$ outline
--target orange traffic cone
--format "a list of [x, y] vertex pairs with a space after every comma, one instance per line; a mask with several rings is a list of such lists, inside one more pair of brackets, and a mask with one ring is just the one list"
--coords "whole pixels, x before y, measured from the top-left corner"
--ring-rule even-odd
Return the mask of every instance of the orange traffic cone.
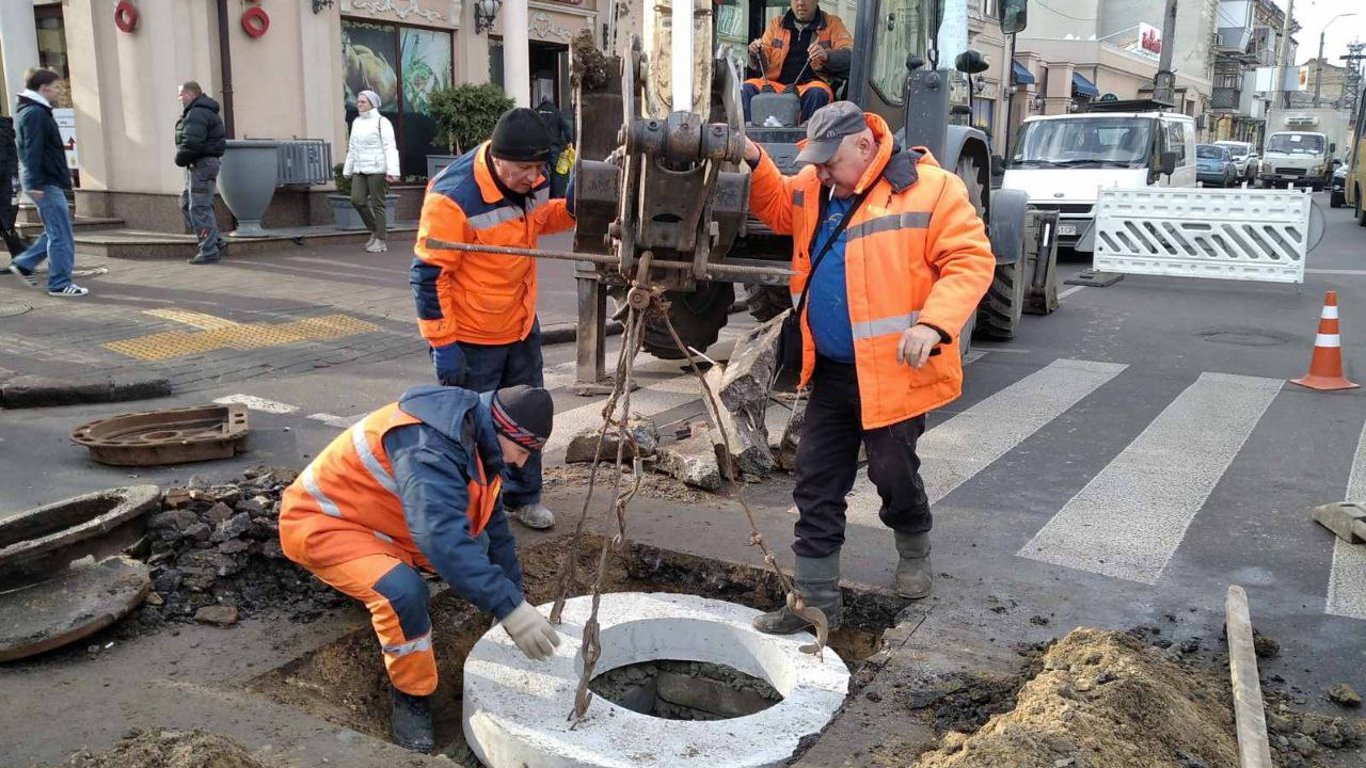
[[1326, 293], [1325, 304], [1322, 310], [1319, 328], [1308, 374], [1290, 382], [1313, 389], [1329, 391], [1356, 388], [1360, 386], [1346, 379], [1343, 374], [1336, 291], [1331, 290]]

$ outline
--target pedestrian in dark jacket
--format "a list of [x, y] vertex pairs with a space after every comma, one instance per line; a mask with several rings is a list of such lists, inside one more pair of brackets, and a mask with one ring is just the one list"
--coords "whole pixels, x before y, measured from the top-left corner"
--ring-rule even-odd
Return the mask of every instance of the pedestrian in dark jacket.
[[50, 69], [36, 68], [25, 73], [25, 90], [19, 95], [16, 122], [19, 161], [22, 165], [22, 187], [38, 208], [45, 230], [35, 243], [12, 261], [7, 271], [29, 286], [37, 287], [36, 267], [46, 259], [50, 259], [47, 288], [49, 295], [60, 297], [77, 297], [86, 295], [89, 291], [73, 283], [71, 277], [75, 257], [74, 240], [66, 195], [72, 188], [72, 180], [59, 128], [53, 115], [52, 106], [60, 76]]
[[554, 407], [548, 391], [520, 384], [480, 395], [457, 387], [425, 386], [409, 390], [397, 401], [370, 414], [334, 440], [284, 492], [278, 529], [283, 553], [338, 590], [363, 602], [371, 612], [392, 687], [391, 729], [396, 744], [423, 753], [434, 748], [430, 700], [439, 682], [424, 573], [437, 573], [460, 595], [497, 619], [527, 658], [545, 660], [561, 642], [552, 625], [524, 598], [522, 573], [502, 501], [502, 466], [520, 466], [542, 450], [553, 426]]
[[203, 93], [197, 82], [187, 81], [179, 87], [179, 98], [183, 106], [183, 113], [176, 126], [176, 165], [186, 169], [185, 187], [180, 196], [180, 208], [188, 226], [198, 239], [198, 252], [188, 263], [198, 265], [218, 263], [228, 242], [219, 234], [214, 203], [221, 160], [226, 148], [226, 133], [217, 102]]
[[551, 139], [551, 151], [548, 176], [551, 182], [550, 194], [552, 198], [564, 198], [570, 173], [559, 173], [558, 166], [561, 155], [569, 145], [573, 143], [574, 138], [567, 122], [550, 96], [545, 96], [537, 107], [536, 112], [545, 123]]
[[4, 240], [6, 246], [12, 256], [17, 256], [27, 249], [27, 244], [18, 235], [15, 228], [17, 208], [14, 202], [14, 178], [19, 171], [16, 137], [13, 117], [0, 116], [0, 235]]

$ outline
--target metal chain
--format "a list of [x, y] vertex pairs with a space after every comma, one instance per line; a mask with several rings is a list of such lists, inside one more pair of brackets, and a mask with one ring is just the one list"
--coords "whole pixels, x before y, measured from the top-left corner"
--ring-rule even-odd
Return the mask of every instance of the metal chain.
[[[761, 533], [728, 450], [732, 440], [719, 414], [720, 405], [706, 382], [693, 351], [684, 344], [668, 315], [668, 305], [660, 291], [644, 288], [638, 278], [628, 296], [628, 315], [613, 388], [604, 406], [602, 427], [598, 431], [587, 495], [562, 564], [556, 597], [550, 616], [551, 623], [560, 624], [567, 596], [579, 586], [577, 571], [582, 537], [596, 488], [601, 452], [608, 431], [615, 425], [618, 437], [615, 460], [614, 509], [618, 529], [616, 535], [602, 543], [592, 587], [592, 608], [584, 626], [581, 644], [583, 664], [573, 710], [568, 717], [572, 729], [583, 720], [594, 697], [588, 688], [601, 655], [599, 609], [610, 553], [625, 548], [627, 509], [642, 485], [643, 470], [639, 447], [631, 436], [630, 402], [635, 359], [642, 348], [647, 320], [655, 315], [661, 318], [678, 349], [686, 356], [689, 368], [699, 381], [708, 420], [726, 447], [722, 452], [722, 469], [750, 525], [749, 545], [760, 548], [765, 565], [774, 572], [785, 595], [786, 607], [816, 628], [816, 641], [799, 649], [819, 656], [828, 642], [828, 621], [822, 612], [805, 604], [790, 576], [783, 569]], [[629, 489], [622, 491], [627, 444], [631, 445], [633, 482]], [[639, 278], [649, 269], [646, 261]], [[616, 416], [619, 402], [622, 415]]]

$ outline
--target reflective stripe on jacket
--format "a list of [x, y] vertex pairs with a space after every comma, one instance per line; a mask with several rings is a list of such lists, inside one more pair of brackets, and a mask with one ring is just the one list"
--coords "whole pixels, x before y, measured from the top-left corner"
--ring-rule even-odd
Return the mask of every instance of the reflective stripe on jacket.
[[[436, 571], [411, 535], [393, 467], [382, 443], [386, 432], [423, 421], [403, 411], [397, 402], [377, 410], [341, 434], [318, 455], [284, 493], [280, 517], [281, 543], [287, 557], [307, 566], [331, 566], [356, 556], [345, 543], [348, 537], [330, 537], [332, 533], [364, 531], [402, 551], [402, 560], [430, 571]], [[501, 475], [495, 475], [490, 483], [477, 451], [473, 453], [478, 475], [469, 479], [467, 511], [470, 537], [478, 537], [492, 516], [501, 486]]]
[[486, 142], [448, 166], [429, 182], [421, 214], [414, 259], [410, 274], [421, 335], [434, 347], [458, 341], [485, 345], [513, 343], [525, 339], [533, 328], [537, 295], [536, 260], [522, 256], [428, 249], [425, 240], [430, 237], [449, 242], [534, 249], [540, 235], [570, 230], [575, 224], [564, 199], [550, 200], [549, 182], [543, 175], [526, 198], [525, 206], [505, 198], [496, 182]]
[[[864, 428], [871, 429], [896, 423], [949, 403], [960, 395], [962, 377], [957, 336], [990, 285], [996, 264], [986, 232], [961, 179], [945, 170], [924, 150], [901, 151], [883, 118], [870, 114], [865, 117], [878, 142], [878, 154], [854, 192], [874, 186], [843, 234], [846, 241], [846, 279]], [[792, 235], [795, 246], [791, 290], [794, 300], [805, 290], [810, 269], [809, 243], [819, 223], [822, 188], [814, 167], [806, 167], [793, 177], [783, 177], [765, 152], [752, 175], [750, 207], [775, 233]], [[918, 370], [896, 361], [903, 332], [918, 322], [944, 332], [952, 338]], [[815, 366], [815, 347], [804, 312], [802, 386], [808, 383]]]
[[[795, 35], [785, 24], [787, 17], [793, 14], [789, 9], [785, 14], [771, 18], [761, 39], [763, 52], [768, 66], [764, 74], [768, 80], [777, 81], [787, 56], [792, 47]], [[853, 38], [845, 25], [839, 17], [823, 11], [819, 11], [820, 18], [812, 21], [818, 25], [815, 41], [827, 50], [841, 50], [853, 47]], [[818, 79], [825, 80], [821, 70], [813, 66], [809, 69]]]

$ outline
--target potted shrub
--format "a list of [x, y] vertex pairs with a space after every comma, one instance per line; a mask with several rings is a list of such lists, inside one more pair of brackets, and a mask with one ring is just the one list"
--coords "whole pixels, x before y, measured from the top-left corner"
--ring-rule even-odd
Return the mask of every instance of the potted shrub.
[[[328, 200], [333, 212], [335, 228], [348, 231], [358, 231], [366, 229], [363, 221], [351, 202], [350, 196], [352, 188], [351, 179], [343, 175], [344, 163], [337, 163], [333, 167], [337, 193], [328, 195]], [[389, 227], [394, 226], [396, 215], [396, 206], [400, 195], [391, 193], [386, 196], [386, 221]]]
[[427, 155], [427, 178], [433, 177], [462, 154], [490, 137], [498, 118], [506, 111], [514, 106], [514, 102], [497, 85], [489, 84], [475, 85], [463, 84], [433, 91], [430, 103], [430, 114], [436, 122], [438, 131], [435, 142], [448, 148], [450, 155]]

